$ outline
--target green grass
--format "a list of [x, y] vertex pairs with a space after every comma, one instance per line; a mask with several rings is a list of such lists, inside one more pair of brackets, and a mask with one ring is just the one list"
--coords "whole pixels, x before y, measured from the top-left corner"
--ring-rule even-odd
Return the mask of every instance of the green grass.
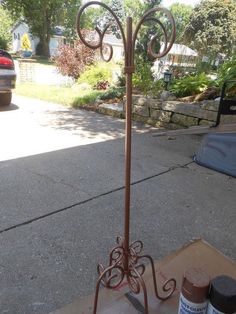
[[37, 98], [43, 100], [68, 106], [71, 106], [75, 108], [86, 104], [93, 103], [101, 92], [94, 90], [88, 90], [84, 91], [77, 88], [71, 87], [64, 87], [54, 86], [42, 85], [30, 83], [24, 83], [20, 84], [17, 84], [15, 91], [16, 94], [28, 97]]

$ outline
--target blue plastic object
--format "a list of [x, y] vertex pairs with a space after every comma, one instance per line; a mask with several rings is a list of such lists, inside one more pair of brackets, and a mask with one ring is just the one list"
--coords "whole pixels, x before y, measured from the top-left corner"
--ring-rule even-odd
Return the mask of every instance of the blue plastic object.
[[203, 139], [202, 143], [198, 152], [194, 157], [194, 160], [199, 164], [234, 177], [236, 177], [236, 133], [210, 133], [205, 135]]

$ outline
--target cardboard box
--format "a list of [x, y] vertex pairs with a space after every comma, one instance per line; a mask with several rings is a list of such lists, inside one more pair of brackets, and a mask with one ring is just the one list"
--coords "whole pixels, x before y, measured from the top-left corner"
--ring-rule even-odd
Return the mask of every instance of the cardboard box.
[[[177, 288], [172, 297], [165, 301], [159, 301], [156, 297], [155, 298], [151, 272], [151, 268], [148, 266], [144, 275], [144, 279], [147, 287], [149, 308], [149, 314], [177, 314], [179, 296], [179, 292], [181, 288], [183, 275], [186, 269], [193, 267], [201, 268], [213, 278], [218, 275], [224, 274], [236, 279], [236, 263], [228, 258], [204, 241], [202, 240], [196, 240], [168, 256], [162, 260], [155, 263], [155, 268], [158, 286], [161, 295], [161, 286], [166, 279], [175, 278], [177, 282]], [[143, 302], [143, 294], [135, 295], [129, 292], [126, 281], [119, 287], [119, 289], [113, 290], [100, 288], [97, 314], [131, 314], [144, 313]], [[92, 313], [94, 295], [76, 300], [72, 304], [68, 305], [63, 308], [53, 312], [50, 314], [88, 314]]]

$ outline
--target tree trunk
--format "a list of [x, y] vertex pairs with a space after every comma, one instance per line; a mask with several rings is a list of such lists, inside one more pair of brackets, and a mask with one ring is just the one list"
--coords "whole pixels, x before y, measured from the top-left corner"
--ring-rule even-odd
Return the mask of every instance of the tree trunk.
[[42, 56], [47, 57], [49, 58], [50, 56], [50, 47], [49, 49], [50, 37], [49, 40], [45, 38], [41, 38], [40, 41], [40, 42], [42, 49], [41, 54], [42, 52]]
[[42, 36], [41, 35], [40, 40], [42, 47], [42, 55], [46, 57], [50, 57], [50, 47], [49, 49], [50, 40], [51, 34], [50, 36], [51, 26], [51, 21], [50, 16], [48, 13], [47, 7], [45, 4], [45, 7], [43, 9], [43, 19]]

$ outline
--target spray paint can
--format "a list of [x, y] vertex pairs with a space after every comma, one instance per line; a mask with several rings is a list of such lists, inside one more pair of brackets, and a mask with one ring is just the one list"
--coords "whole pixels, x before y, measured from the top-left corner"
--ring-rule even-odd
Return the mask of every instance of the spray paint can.
[[183, 280], [182, 287], [180, 295], [179, 304], [178, 314], [206, 314], [207, 309], [209, 289], [210, 283], [210, 277], [204, 272], [198, 268], [191, 268], [186, 271], [184, 275]]
[[236, 313], [236, 280], [230, 277], [223, 275], [215, 278], [211, 281], [210, 294], [208, 307], [207, 314], [231, 314]]

